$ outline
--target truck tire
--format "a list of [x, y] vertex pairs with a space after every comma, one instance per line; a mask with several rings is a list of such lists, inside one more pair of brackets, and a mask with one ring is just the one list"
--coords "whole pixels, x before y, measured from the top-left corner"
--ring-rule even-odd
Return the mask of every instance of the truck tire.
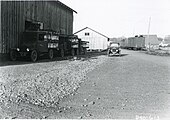
[[64, 50], [62, 49], [61, 48], [60, 53], [61, 57], [64, 57]]
[[38, 54], [36, 50], [33, 50], [31, 53], [31, 61], [36, 62], [38, 58]]
[[76, 49], [76, 54], [79, 55], [80, 53], [79, 54], [79, 49]]
[[71, 55], [74, 56], [75, 56], [75, 49], [72, 49], [71, 51]]
[[108, 48], [107, 52], [107, 56], [110, 57], [110, 50]]
[[17, 57], [17, 52], [15, 50], [11, 50], [10, 53], [10, 58], [12, 61], [16, 61]]
[[52, 49], [50, 49], [48, 53], [50, 59], [53, 59], [54, 55], [54, 53]]
[[84, 49], [83, 52], [84, 50], [84, 55], [88, 54], [87, 53], [87, 49], [85, 47]]

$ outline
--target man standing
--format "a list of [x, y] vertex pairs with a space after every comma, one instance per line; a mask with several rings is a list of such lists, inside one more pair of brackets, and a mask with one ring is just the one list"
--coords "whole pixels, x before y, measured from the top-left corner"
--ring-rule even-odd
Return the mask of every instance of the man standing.
[[107, 49], [110, 48], [110, 43], [111, 43], [109, 38], [107, 44]]
[[107, 45], [107, 53], [108, 57], [110, 53], [110, 47], [111, 43], [109, 38], [108, 40]]

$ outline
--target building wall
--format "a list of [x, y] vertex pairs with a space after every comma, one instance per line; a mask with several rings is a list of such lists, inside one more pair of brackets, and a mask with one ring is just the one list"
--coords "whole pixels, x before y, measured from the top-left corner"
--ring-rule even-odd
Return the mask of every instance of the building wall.
[[120, 40], [120, 45], [122, 48], [126, 48], [128, 43], [128, 38], [124, 38]]
[[51, 29], [61, 33], [68, 34], [73, 34], [73, 10], [71, 10], [55, 1], [1, 1], [1, 26], [2, 24], [0, 31], [1, 36], [0, 39], [0, 53], [9, 53], [10, 48], [17, 47], [19, 46], [22, 39], [22, 34], [25, 29], [25, 23], [26, 19], [28, 21], [39, 22], [43, 23], [44, 29]]
[[170, 44], [170, 35], [166, 35], [163, 41], [165, 44]]
[[[102, 50], [107, 49], [107, 44], [108, 38], [105, 37], [89, 29], [86, 29], [84, 30], [80, 32], [79, 32], [75, 34], [79, 36], [79, 38], [80, 38], [84, 41], [88, 41], [89, 43], [89, 49], [92, 50], [97, 50], [101, 49]], [[89, 33], [89, 35], [85, 35], [85, 33]]]
[[[1, 19], [2, 15], [1, 17], [1, 12], [0, 13], [0, 48], [2, 47], [1, 34], [1, 30], [2, 32], [1, 27]], [[1, 1], [0, 3], [0, 11], [1, 11]]]
[[146, 47], [150, 45], [148, 44], [152, 45], [156, 45], [160, 44], [160, 40], [159, 42], [157, 35], [149, 35], [149, 39], [147, 35], [143, 35], [145, 38], [145, 45]]

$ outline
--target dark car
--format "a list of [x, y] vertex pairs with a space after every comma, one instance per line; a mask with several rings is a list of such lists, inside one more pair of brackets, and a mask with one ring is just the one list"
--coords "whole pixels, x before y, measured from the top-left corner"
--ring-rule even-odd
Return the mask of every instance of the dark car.
[[108, 56], [115, 55], [119, 55], [120, 57], [121, 52], [119, 43], [111, 42], [108, 48], [107, 54]]

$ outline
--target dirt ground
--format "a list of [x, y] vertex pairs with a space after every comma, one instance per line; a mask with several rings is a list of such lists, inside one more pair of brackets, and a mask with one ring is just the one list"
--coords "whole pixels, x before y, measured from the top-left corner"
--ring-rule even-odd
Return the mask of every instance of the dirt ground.
[[170, 57], [149, 55], [139, 51], [122, 50], [122, 56], [107, 57], [105, 53], [97, 53], [90, 56], [82, 57], [78, 59], [73, 59], [57, 61], [49, 61], [43, 60], [37, 63], [29, 63], [31, 62], [16, 65], [12, 64], [8, 65], [4, 65], [0, 66], [1, 90], [0, 118], [21, 119], [23, 118], [28, 119], [72, 119], [122, 119], [145, 120], [166, 120], [170, 119], [169, 113], [170, 113], [170, 61]]

